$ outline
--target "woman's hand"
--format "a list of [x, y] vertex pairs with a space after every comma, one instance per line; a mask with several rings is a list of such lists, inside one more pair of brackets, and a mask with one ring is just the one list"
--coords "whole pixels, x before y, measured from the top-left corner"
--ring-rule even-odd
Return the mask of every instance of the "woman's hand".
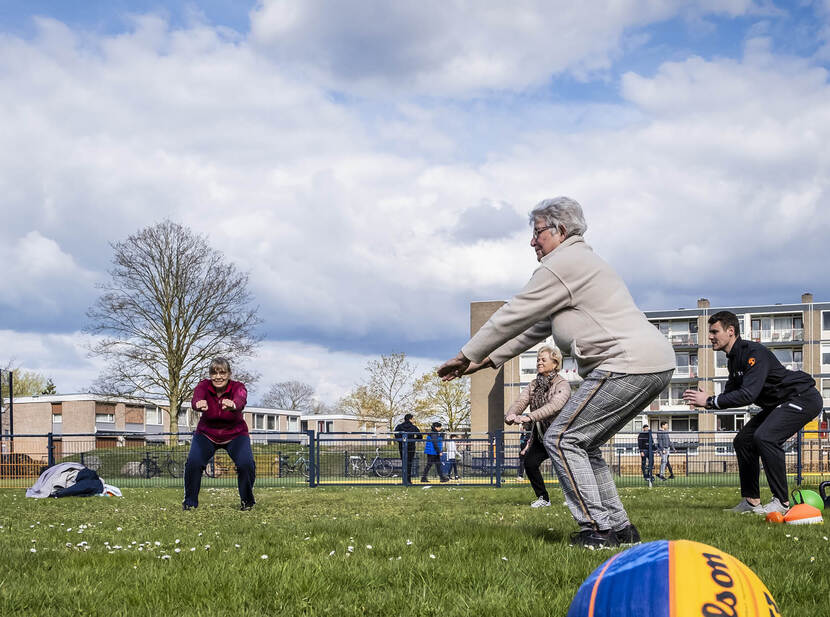
[[222, 399], [221, 404], [222, 409], [225, 410], [235, 410], [236, 406], [233, 400], [229, 399]]
[[470, 360], [460, 352], [455, 358], [447, 361], [438, 368], [437, 373], [440, 378], [444, 381], [449, 381], [453, 379], [461, 377], [470, 366]]
[[493, 363], [488, 356], [480, 363], [471, 363], [464, 373], [464, 375], [469, 375], [474, 373], [482, 369], [489, 368], [495, 368]]
[[528, 423], [532, 422], [532, 418], [526, 415], [520, 415], [514, 417], [514, 422], [519, 423]]
[[195, 409], [198, 410], [203, 411], [207, 410], [208, 406], [208, 405], [206, 400], [200, 400], [195, 403]]

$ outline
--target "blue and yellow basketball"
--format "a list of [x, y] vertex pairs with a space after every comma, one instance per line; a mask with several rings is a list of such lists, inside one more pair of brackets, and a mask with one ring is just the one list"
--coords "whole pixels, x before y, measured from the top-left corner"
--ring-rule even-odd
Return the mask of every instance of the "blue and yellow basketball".
[[580, 587], [567, 613], [567, 617], [700, 617], [735, 615], [743, 617], [775, 617], [780, 615], [777, 605], [763, 582], [741, 561], [714, 547], [687, 540], [662, 540], [638, 545], [613, 556], [596, 569]]

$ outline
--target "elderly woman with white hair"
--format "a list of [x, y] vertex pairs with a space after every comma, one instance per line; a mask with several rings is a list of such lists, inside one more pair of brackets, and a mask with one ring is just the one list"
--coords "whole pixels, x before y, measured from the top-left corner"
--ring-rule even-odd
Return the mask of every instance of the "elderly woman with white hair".
[[511, 405], [505, 417], [505, 424], [521, 424], [530, 427], [530, 436], [524, 451], [524, 468], [537, 499], [531, 503], [531, 508], [550, 507], [550, 500], [540, 468], [543, 461], [549, 458], [543, 442], [545, 432], [571, 395], [570, 384], [559, 374], [562, 364], [562, 355], [560, 349], [546, 345], [537, 350], [537, 375]]
[[523, 289], [506, 304], [463, 346], [459, 354], [439, 367], [438, 374], [446, 380], [487, 367], [497, 367], [552, 335], [557, 345], [574, 358], [583, 381], [545, 433], [544, 443], [554, 465], [567, 504], [581, 530], [571, 536], [571, 544], [592, 548], [638, 542], [640, 533], [630, 521], [617, 492], [613, 478], [599, 448], [647, 406], [669, 384], [675, 364], [673, 349], [667, 339], [644, 317], [620, 276], [586, 244], [584, 237], [587, 229], [580, 203], [564, 196], [540, 202], [531, 212], [532, 246], [540, 264]]

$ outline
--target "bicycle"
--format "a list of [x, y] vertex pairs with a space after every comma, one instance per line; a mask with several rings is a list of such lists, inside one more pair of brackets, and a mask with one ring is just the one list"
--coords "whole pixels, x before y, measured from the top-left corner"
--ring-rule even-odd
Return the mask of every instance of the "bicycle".
[[386, 478], [391, 477], [393, 470], [393, 465], [389, 460], [380, 456], [380, 448], [378, 447], [374, 458], [370, 462], [362, 452], [360, 455], [354, 455], [350, 457], [350, 468], [353, 476], [362, 476], [372, 472], [375, 476]]
[[168, 453], [165, 461], [159, 464], [159, 455], [152, 456], [149, 452], [145, 452], [145, 458], [140, 461], [139, 466], [139, 476], [147, 479], [162, 475], [162, 467], [171, 477], [178, 478], [183, 477], [183, 466], [180, 460], [175, 459]]
[[272, 474], [277, 477], [281, 477], [285, 474], [299, 472], [305, 479], [309, 479], [309, 464], [302, 451], [295, 452], [296, 457], [292, 462], [289, 455], [281, 454], [274, 458], [272, 465]]

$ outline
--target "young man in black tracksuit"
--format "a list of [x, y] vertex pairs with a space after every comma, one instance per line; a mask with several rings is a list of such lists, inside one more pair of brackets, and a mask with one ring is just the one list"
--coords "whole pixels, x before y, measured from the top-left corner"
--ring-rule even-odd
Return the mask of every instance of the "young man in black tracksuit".
[[657, 448], [654, 442], [652, 433], [648, 424], [643, 424], [641, 432], [638, 435], [638, 448], [641, 458], [641, 471], [644, 478], [651, 488], [654, 479], [653, 474], [654, 458], [654, 454]]
[[[687, 403], [710, 409], [721, 409], [739, 407], [754, 403], [762, 409], [739, 432], [733, 442], [738, 461], [742, 500], [732, 511], [765, 514], [775, 511], [784, 512], [789, 507], [785, 457], [782, 444], [818, 415], [822, 407], [823, 401], [813, 378], [803, 371], [790, 371], [783, 367], [774, 354], [761, 344], [740, 338], [740, 328], [737, 316], [728, 311], [720, 311], [709, 318], [709, 339], [714, 350], [727, 352], [729, 376], [722, 394], [710, 396], [699, 390], [686, 390], [683, 396]], [[760, 505], [759, 475], [760, 471], [759, 458], [764, 464], [764, 470], [774, 498], [765, 506]]]
[[[419, 428], [412, 422], [413, 414], [405, 414], [403, 422], [399, 423], [394, 429], [395, 434], [402, 462], [402, 475], [406, 483], [409, 483], [412, 475], [417, 472], [417, 464], [415, 456], [416, 445], [416, 441], [422, 439], [422, 434]], [[405, 458], [407, 461], [407, 466], [403, 469], [403, 462]], [[404, 457], [404, 442], [406, 442], [406, 457]]]

